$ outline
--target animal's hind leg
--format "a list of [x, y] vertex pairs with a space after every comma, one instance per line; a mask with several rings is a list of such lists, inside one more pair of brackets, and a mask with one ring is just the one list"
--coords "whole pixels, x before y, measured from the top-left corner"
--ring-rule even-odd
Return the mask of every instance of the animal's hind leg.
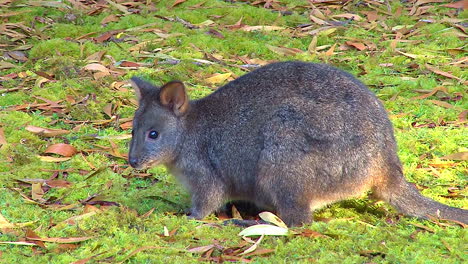
[[257, 197], [266, 204], [275, 208], [278, 213], [280, 218], [289, 226], [297, 226], [308, 223], [312, 221], [312, 213], [309, 189], [310, 185], [304, 180], [308, 178], [299, 174], [302, 173], [293, 168], [293, 165], [282, 164], [281, 166], [270, 165], [272, 166], [262, 168], [257, 187], [261, 196], [262, 197]]

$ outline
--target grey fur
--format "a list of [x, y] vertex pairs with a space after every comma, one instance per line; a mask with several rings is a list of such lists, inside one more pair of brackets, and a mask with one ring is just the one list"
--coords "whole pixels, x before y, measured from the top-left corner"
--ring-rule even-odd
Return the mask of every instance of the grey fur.
[[[447, 206], [422, 196], [416, 189], [404, 179], [391, 124], [382, 105], [376, 97], [366, 86], [349, 74], [327, 65], [298, 62], [282, 62], [264, 66], [229, 83], [203, 99], [188, 101], [182, 83], [175, 82], [159, 88], [137, 78], [131, 79], [139, 97], [140, 107], [135, 114], [129, 158], [131, 166], [139, 168], [153, 164], [164, 164], [188, 189], [192, 196], [191, 216], [198, 219], [203, 218], [218, 208], [227, 200], [249, 200], [261, 207], [276, 210], [284, 221], [290, 226], [303, 224], [312, 220], [312, 211], [330, 203], [357, 196], [371, 189], [377, 197], [388, 202], [405, 214], [423, 218], [432, 215], [468, 223], [468, 211]], [[146, 137], [151, 129], [159, 132], [159, 138], [154, 140]], [[163, 93], [176, 96], [172, 99], [166, 99], [163, 104], [160, 99]], [[166, 91], [184, 91], [182, 94]]]

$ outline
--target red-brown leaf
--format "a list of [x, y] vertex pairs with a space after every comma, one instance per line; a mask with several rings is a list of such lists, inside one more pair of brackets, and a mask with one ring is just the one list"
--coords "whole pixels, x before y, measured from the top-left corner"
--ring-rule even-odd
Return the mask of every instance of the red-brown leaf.
[[84, 241], [94, 238], [92, 237], [55, 237], [49, 238], [31, 237], [27, 237], [27, 239], [37, 241], [49, 242], [54, 243], [75, 243]]
[[35, 134], [38, 135], [46, 137], [52, 137], [60, 135], [62, 135], [70, 133], [70, 131], [58, 129], [52, 129], [44, 128], [28, 125], [25, 129], [30, 132]]
[[46, 180], [45, 182], [49, 187], [56, 188], [67, 188], [71, 186], [72, 184], [69, 182], [65, 180]]
[[76, 154], [77, 152], [77, 150], [72, 146], [68, 144], [63, 143], [59, 143], [49, 146], [45, 151], [45, 153], [49, 153], [56, 154], [66, 157], [70, 157]]
[[346, 41], [345, 44], [353, 47], [359, 50], [360, 51], [367, 49], [366, 45], [363, 44], [363, 43], [348, 41]]
[[6, 138], [4, 134], [3, 128], [1, 126], [0, 128], [0, 146], [3, 145], [7, 144]]
[[172, 4], [171, 8], [172, 8], [183, 3], [187, 1], [188, 0], [177, 0]]

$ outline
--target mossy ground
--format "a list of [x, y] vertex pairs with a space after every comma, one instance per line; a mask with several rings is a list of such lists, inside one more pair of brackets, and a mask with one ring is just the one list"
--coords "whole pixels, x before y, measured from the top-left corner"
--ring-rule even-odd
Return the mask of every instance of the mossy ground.
[[[103, 26], [100, 22], [110, 14], [122, 14], [110, 6], [98, 15], [88, 15], [84, 9], [25, 5], [28, 1], [17, 1], [1, 9], [2, 13], [21, 11], [25, 13], [4, 18], [4, 23], [20, 23], [33, 27], [36, 35], [25, 39], [24, 45], [31, 45], [25, 62], [8, 61], [16, 67], [2, 68], [0, 76], [23, 73], [20, 77], [0, 81], [4, 89], [21, 87], [20, 91], [6, 92], [0, 89], [0, 124], [8, 143], [0, 148], [0, 214], [13, 223], [33, 222], [29, 227], [42, 237], [93, 237], [72, 249], [46, 242], [46, 248], [0, 244], [0, 263], [67, 263], [88, 258], [90, 263], [126, 261], [130, 263], [191, 263], [199, 260], [200, 254], [185, 251], [190, 248], [217, 243], [225, 248], [234, 247], [243, 241], [238, 235], [240, 228], [231, 226], [215, 227], [187, 219], [183, 214], [190, 202], [187, 194], [163, 168], [148, 169], [151, 176], [138, 176], [126, 167], [124, 159], [113, 157], [105, 151], [87, 151], [97, 146], [111, 147], [114, 143], [122, 154], [127, 152], [128, 140], [113, 140], [105, 137], [130, 133], [114, 123], [100, 126], [86, 121], [79, 128], [74, 121], [108, 120], [103, 108], [111, 102], [114, 106], [114, 114], [121, 118], [130, 118], [135, 108], [132, 89], [111, 89], [113, 81], [124, 81], [135, 75], [144, 76], [159, 84], [174, 79], [184, 80], [192, 98], [204, 97], [217, 87], [204, 81], [214, 73], [232, 72], [233, 78], [246, 72], [235, 65], [245, 64], [239, 58], [269, 60], [300, 60], [330, 63], [355, 75], [370, 87], [384, 103], [393, 122], [406, 177], [420, 187], [423, 194], [448, 205], [467, 208], [467, 162], [440, 160], [443, 156], [468, 150], [468, 129], [458, 122], [461, 111], [468, 108], [466, 81], [468, 74], [465, 64], [452, 63], [466, 56], [466, 38], [452, 21], [465, 18], [467, 13], [433, 4], [425, 16], [411, 16], [408, 10], [415, 2], [386, 1], [388, 5], [378, 5], [380, 17], [373, 27], [365, 28], [365, 11], [373, 11], [361, 1], [352, 1], [343, 9], [337, 4], [328, 8], [332, 14], [353, 13], [362, 15], [363, 21], [348, 21], [330, 34], [318, 33], [316, 47], [327, 45], [315, 54], [307, 52], [284, 56], [270, 50], [267, 45], [307, 50], [312, 40], [312, 35], [296, 34], [299, 25], [310, 23], [308, 2], [291, 0], [277, 2], [292, 13], [283, 13], [242, 2], [208, 0], [198, 8], [190, 8], [201, 2], [190, 0], [171, 8], [174, 1], [147, 1], [150, 5], [138, 4], [139, 14], [122, 15], [119, 20]], [[249, 257], [256, 263], [460, 263], [468, 261], [467, 249], [468, 237], [466, 230], [456, 225], [443, 226], [435, 223], [401, 216], [387, 205], [361, 198], [335, 204], [316, 212], [317, 221], [303, 227], [331, 236], [327, 238], [310, 238], [301, 236], [267, 237], [259, 246], [275, 250], [269, 255]], [[56, 210], [28, 202], [18, 191], [30, 196], [31, 188], [18, 184], [17, 179], [48, 179], [52, 174], [51, 170], [72, 170], [60, 176], [73, 184], [70, 188], [52, 188], [45, 194], [44, 199], [56, 199], [63, 204], [77, 204], [72, 210]], [[90, 63], [86, 58], [97, 51], [107, 51], [101, 63], [108, 65], [121, 60], [148, 63], [152, 66], [96, 80], [81, 68]], [[94, 97], [84, 105], [68, 105], [66, 114], [49, 114], [44, 111], [12, 111], [10, 107], [36, 101], [38, 96], [54, 101], [66, 100], [67, 96], [82, 98], [90, 94]], [[82, 152], [65, 162], [51, 163], [41, 161], [37, 156], [53, 143], [69, 143]], [[121, 206], [103, 206], [100, 212], [71, 224], [61, 222], [83, 213], [84, 207], [79, 203], [94, 194], [100, 194], [102, 200], [116, 202]], [[154, 31], [131, 30], [115, 35], [115, 41], [96, 42], [88, 38], [76, 39], [89, 33], [94, 37], [111, 30], [133, 29], [149, 24]], [[26, 125], [69, 130], [73, 132], [63, 136], [45, 138], [24, 130]], [[288, 30], [247, 32], [226, 27], [237, 23], [241, 17], [244, 25], [271, 25], [283, 27]], [[453, 100], [435, 96], [425, 99], [412, 99], [419, 94], [413, 90], [430, 90], [438, 86], [445, 86]], [[396, 49], [411, 56], [396, 52], [393, 40], [398, 29], [414, 26], [417, 31], [404, 42], [396, 42]], [[375, 50], [338, 49], [348, 40], [375, 45]], [[17, 241], [25, 236], [26, 228], [1, 233], [0, 241]], [[211, 26], [189, 29], [179, 22], [161, 19], [155, 16], [174, 18], [178, 17], [195, 25], [212, 20]], [[195, 64], [194, 59], [207, 59], [205, 52], [228, 64]], [[39, 85], [35, 84], [39, 71], [53, 75], [55, 81]], [[426, 64], [457, 76], [462, 80], [445, 77], [426, 69]], [[144, 55], [130, 50], [135, 44], [156, 39], [144, 47]], [[13, 51], [15, 42], [5, 35], [0, 35], [0, 41]], [[165, 228], [178, 231], [170, 237], [161, 237]], [[132, 251], [145, 246], [156, 246], [128, 257]], [[431, 98], [451, 104], [448, 108], [432, 103]], [[224, 36], [219, 38], [207, 33], [212, 28]], [[88, 173], [101, 166], [103, 170], [88, 178]], [[334, 55], [324, 54], [337, 42]], [[144, 218], [139, 216], [153, 208], [155, 212]], [[181, 61], [176, 64], [166, 63], [168, 59]], [[418, 23], [421, 18], [432, 21]], [[218, 221], [214, 215], [207, 220]], [[401, 9], [401, 15], [392, 15]], [[154, 34], [159, 30], [164, 36]]]

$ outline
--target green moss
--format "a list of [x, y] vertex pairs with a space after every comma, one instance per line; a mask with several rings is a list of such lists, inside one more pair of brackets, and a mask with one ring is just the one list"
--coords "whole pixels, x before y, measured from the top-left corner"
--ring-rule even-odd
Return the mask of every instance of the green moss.
[[[468, 74], [465, 68], [453, 63], [467, 55], [449, 53], [449, 49], [464, 48], [464, 40], [446, 19], [461, 19], [467, 17], [468, 12], [434, 6], [428, 16], [433, 22], [418, 25], [419, 33], [404, 38], [415, 42], [398, 42], [396, 48], [404, 55], [390, 48], [397, 28], [416, 26], [421, 17], [408, 15], [411, 6], [403, 1], [391, 1], [382, 10], [403, 8], [401, 16], [378, 14], [381, 18], [371, 30], [362, 27], [366, 20], [364, 12], [374, 10], [351, 2], [343, 10], [331, 6], [321, 10], [330, 14], [355, 13], [363, 17], [363, 21], [348, 21], [330, 35], [318, 34], [317, 46], [337, 44], [334, 56], [324, 56], [325, 49], [316, 54], [280, 55], [268, 49], [267, 45], [288, 47], [307, 51], [312, 35], [302, 36], [296, 26], [310, 23], [308, 0], [287, 0], [276, 2], [293, 13], [285, 15], [261, 5], [251, 6], [252, 1], [236, 2], [208, 0], [200, 8], [188, 9], [201, 1], [189, 0], [172, 8], [173, 1], [154, 1], [156, 12], [142, 3], [140, 14], [122, 15], [118, 21], [103, 25], [99, 23], [108, 15], [122, 13], [113, 7], [105, 8], [99, 15], [89, 15], [82, 10], [40, 6], [21, 6], [28, 1], [14, 1], [15, 8], [0, 11], [28, 11], [23, 14], [2, 18], [8, 23], [22, 22], [43, 35], [20, 40], [33, 47], [27, 52], [29, 60], [16, 68], [3, 70], [1, 76], [11, 73], [27, 72], [27, 76], [1, 81], [3, 88], [27, 88], [16, 92], [2, 92], [0, 99], [0, 125], [9, 144], [0, 147], [0, 214], [13, 223], [34, 222], [28, 227], [43, 237], [93, 237], [79, 244], [78, 248], [64, 252], [58, 244], [46, 242], [46, 249], [0, 244], [1, 263], [69, 263], [91, 257], [90, 262], [121, 262], [134, 250], [147, 246], [158, 247], [141, 251], [128, 259], [127, 263], [190, 263], [199, 261], [200, 254], [186, 252], [190, 248], [216, 243], [222, 247], [235, 247], [244, 241], [237, 235], [241, 228], [230, 226], [212, 227], [183, 216], [190, 203], [190, 196], [165, 168], [159, 167], [137, 172], [127, 166], [124, 159], [111, 156], [103, 148], [116, 146], [121, 153], [127, 153], [129, 140], [110, 139], [106, 137], [130, 133], [119, 129], [118, 124], [100, 125], [76, 122], [107, 119], [102, 108], [109, 103], [119, 106], [116, 113], [121, 118], [131, 117], [136, 107], [127, 102], [134, 97], [134, 91], [112, 89], [111, 82], [126, 80], [132, 76], [141, 76], [159, 85], [175, 79], [184, 81], [191, 98], [200, 98], [211, 93], [217, 86], [208, 87], [204, 80], [212, 74], [228, 71], [239, 77], [246, 72], [235, 66], [244, 64], [237, 56], [267, 61], [297, 59], [306, 61], [327, 62], [356, 75], [376, 93], [390, 113], [406, 178], [421, 187], [423, 195], [452, 206], [466, 207], [466, 161], [440, 160], [443, 156], [468, 150], [468, 133], [465, 127], [456, 123], [462, 110], [468, 108], [465, 80]], [[467, 230], [401, 216], [387, 204], [374, 202], [365, 196], [330, 205], [316, 212], [316, 221], [296, 230], [308, 228], [329, 236], [314, 238], [292, 235], [284, 237], [265, 237], [259, 247], [276, 250], [270, 255], [251, 257], [257, 263], [461, 263], [468, 262], [466, 253]], [[16, 179], [47, 179], [54, 175], [52, 170], [68, 170], [55, 176], [71, 183], [69, 188], [50, 188], [43, 197], [57, 204], [76, 204], [75, 209], [57, 210], [32, 203], [20, 195], [31, 196], [31, 186], [17, 183]], [[95, 81], [91, 73], [82, 71], [88, 56], [99, 51], [107, 51], [102, 63], [107, 66], [122, 60], [153, 64], [119, 76], [110, 76]], [[66, 114], [46, 115], [40, 110], [11, 111], [11, 107], [36, 101], [33, 95], [56, 101], [64, 100]], [[46, 147], [56, 143], [72, 144], [81, 153], [64, 162], [43, 162], [36, 155], [43, 155]], [[103, 210], [74, 223], [62, 221], [84, 214], [83, 200], [98, 194], [101, 200], [115, 202], [120, 206], [95, 206]], [[71, 130], [68, 135], [50, 138], [34, 135], [23, 128], [28, 125]], [[424, 99], [412, 99], [420, 94], [414, 90], [430, 90], [438, 86], [447, 87], [450, 96], [460, 95], [457, 100], [440, 98], [440, 94]], [[227, 27], [241, 20], [246, 26], [273, 25], [285, 27], [286, 31], [254, 31], [232, 30]], [[96, 37], [110, 30], [127, 30], [116, 41], [97, 43], [90, 38], [76, 39], [81, 36], [94, 32], [90, 37]], [[376, 51], [339, 50], [347, 40], [373, 42], [376, 46]], [[213, 25], [189, 30], [182, 23], [160, 19], [156, 15], [173, 19], [178, 17], [195, 25], [212, 19]], [[0, 241], [17, 241], [25, 237], [26, 227], [1, 234]], [[37, 70], [53, 74], [55, 80], [36, 88]], [[225, 64], [197, 64], [193, 59], [207, 59], [205, 54], [220, 56]], [[153, 28], [171, 35], [165, 39], [151, 32], [131, 29], [148, 24]], [[459, 77], [462, 81], [448, 78], [427, 69], [426, 64]], [[129, 51], [135, 44], [156, 39], [139, 52]], [[454, 108], [439, 107], [428, 100], [447, 100]], [[447, 198], [448, 188], [460, 188], [460, 197]], [[171, 237], [163, 237], [164, 227], [178, 231]], [[85, 102], [76, 105], [65, 101], [70, 96], [78, 101], [87, 97]], [[225, 36], [221, 39], [206, 33], [211, 28]], [[433, 128], [413, 126], [429, 123], [442, 124]], [[174, 65], [164, 63], [171, 57], [180, 61]], [[154, 212], [145, 218], [139, 216], [154, 208]], [[2, 35], [0, 41], [7, 43], [13, 41]], [[215, 248], [212, 256], [219, 256], [222, 251]], [[89, 177], [94, 169], [103, 167], [101, 171]], [[218, 221], [212, 214], [205, 220]], [[421, 224], [434, 231], [422, 230]], [[50, 21], [44, 24], [39, 17]], [[321, 25], [311, 25], [316, 30]]]

